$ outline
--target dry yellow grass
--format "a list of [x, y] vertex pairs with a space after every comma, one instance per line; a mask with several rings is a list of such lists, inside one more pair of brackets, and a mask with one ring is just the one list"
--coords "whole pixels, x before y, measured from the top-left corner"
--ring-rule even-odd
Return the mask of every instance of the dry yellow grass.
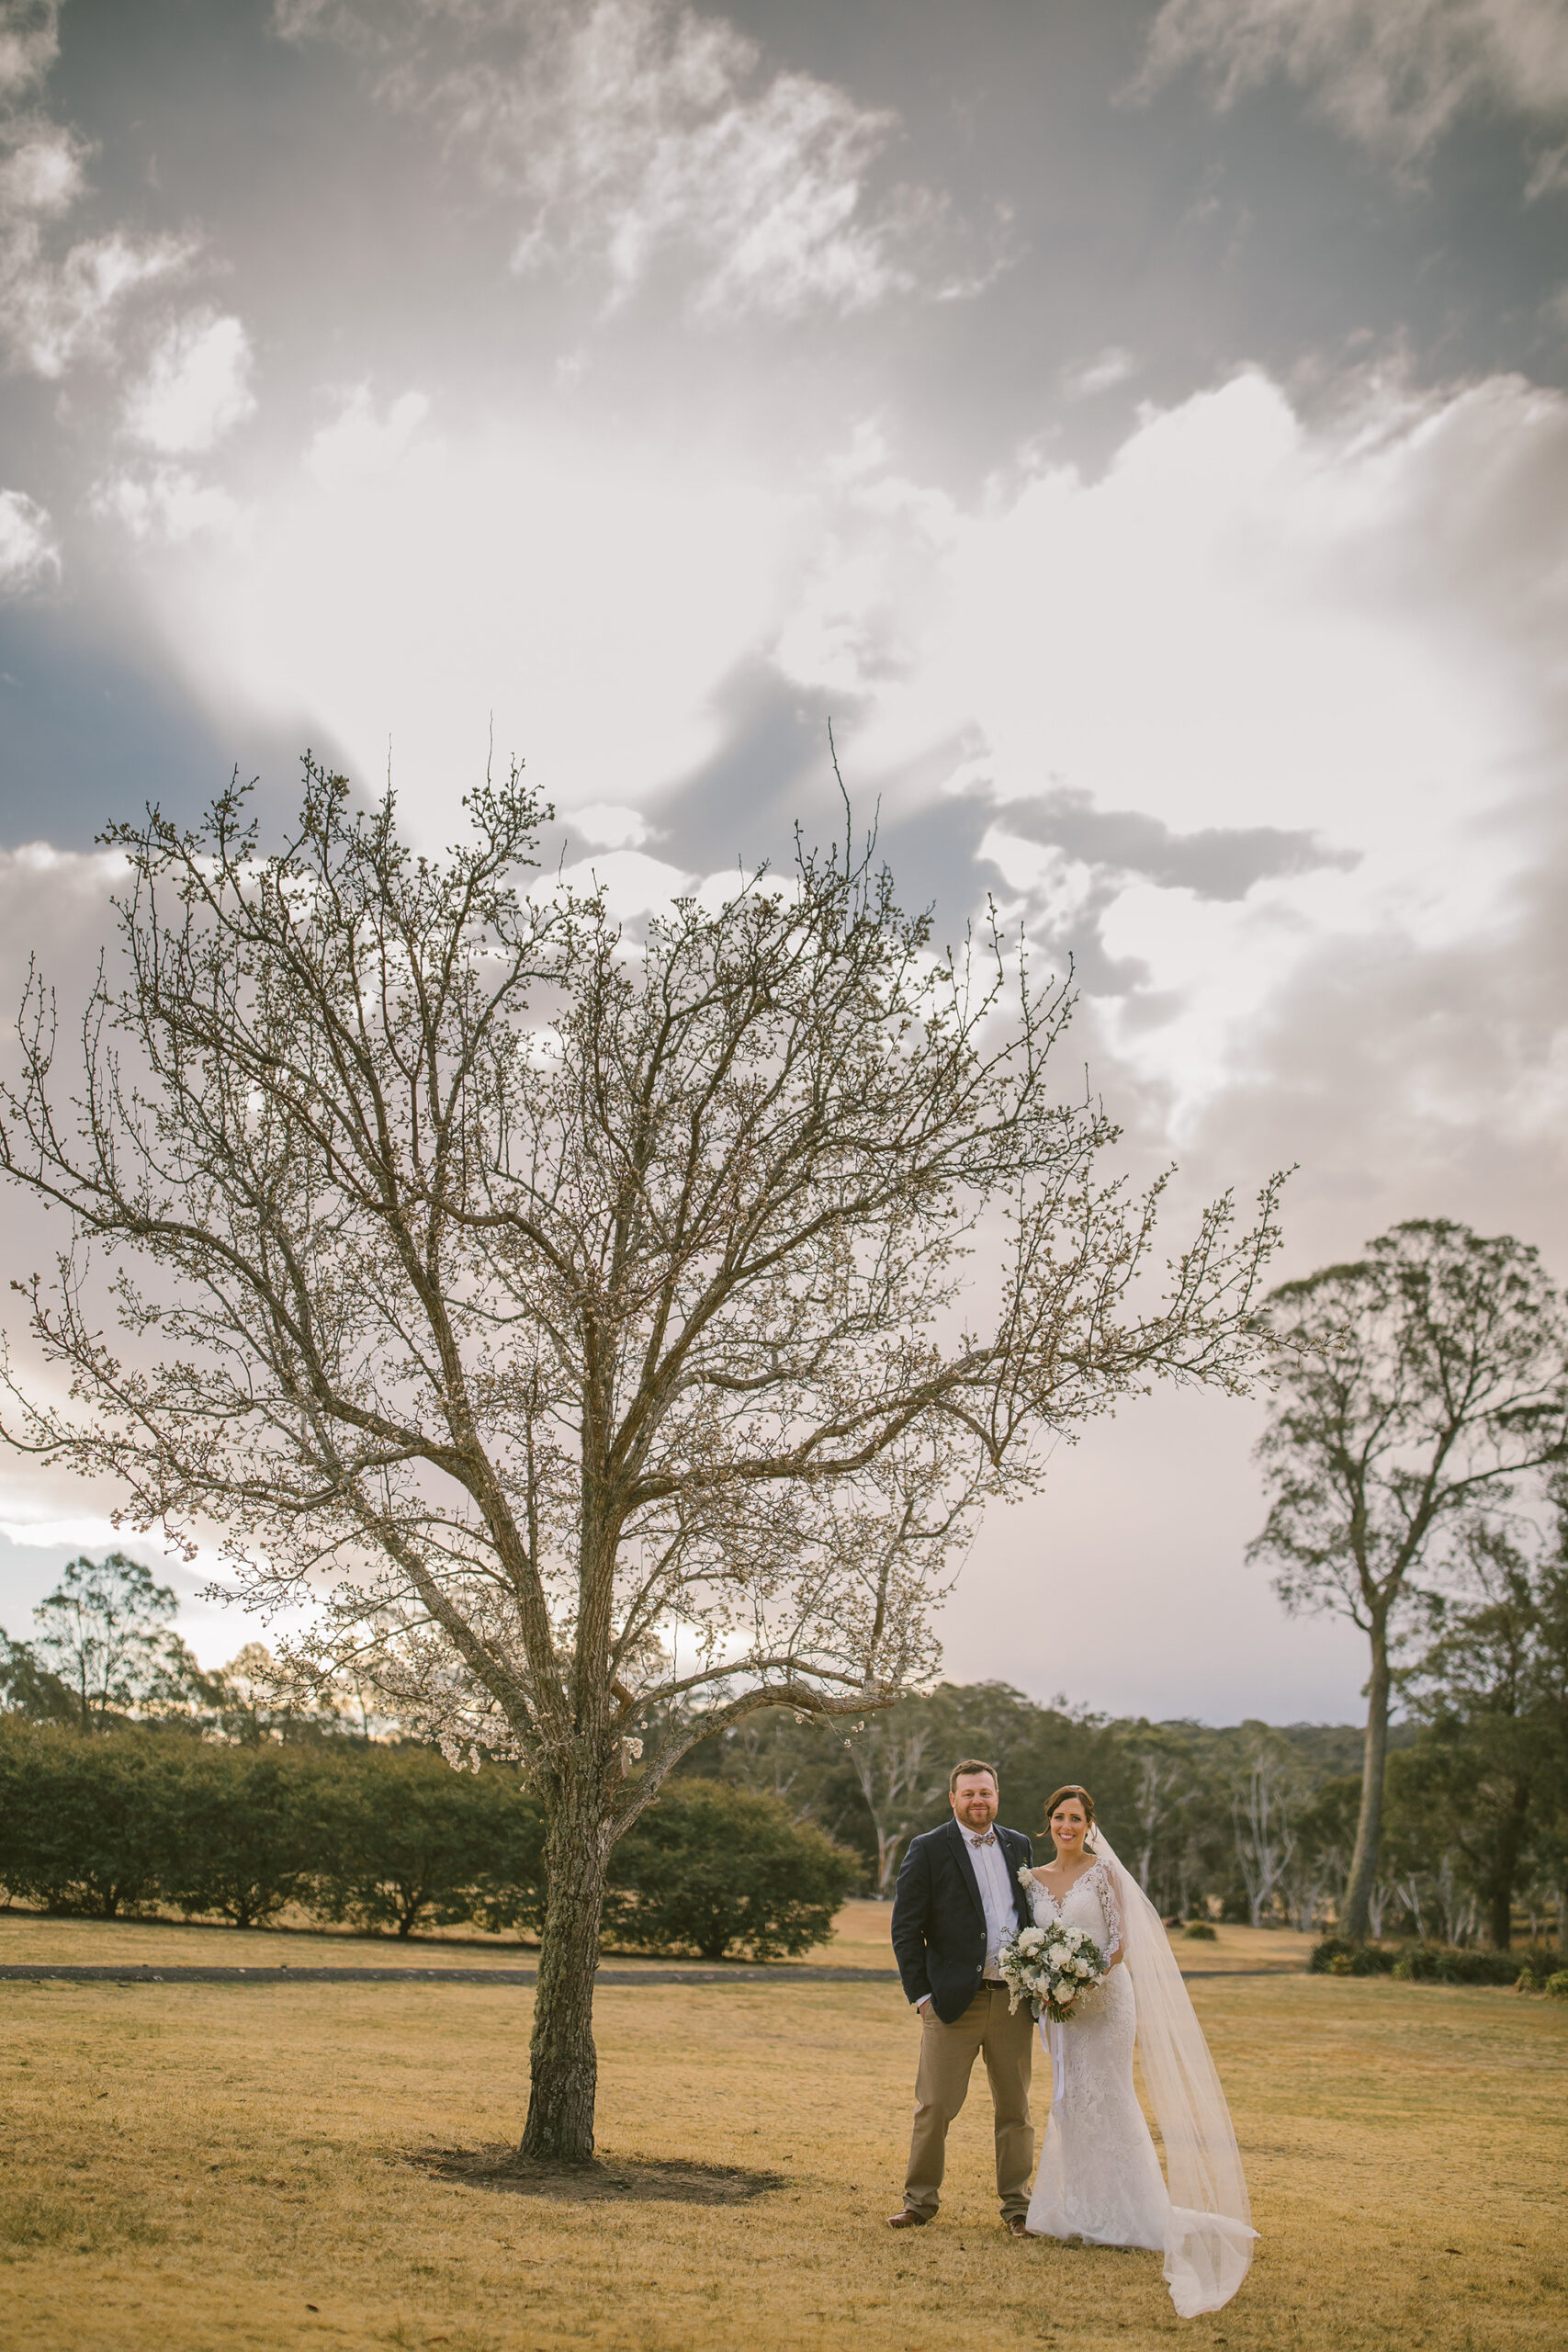
[[1195, 1992], [1237, 2112], [1263, 2244], [1243, 2296], [1216, 2318], [1183, 2324], [1171, 2314], [1155, 2257], [1007, 2241], [997, 2226], [982, 2084], [954, 2132], [948, 2204], [939, 2224], [911, 2239], [886, 2232], [901, 2173], [915, 2037], [897, 1989], [875, 1986], [629, 1987], [601, 1992], [602, 2141], [611, 2153], [776, 2166], [786, 2185], [741, 2207], [563, 2205], [433, 2180], [401, 2160], [419, 2146], [510, 2140], [521, 2118], [529, 2004], [525, 1991], [488, 1986], [0, 1986], [7, 2127], [0, 2157], [0, 2337], [8, 2352], [525, 2352], [589, 2345], [632, 2352], [756, 2352], [853, 2345], [868, 2352], [1045, 2344], [1130, 2352], [1186, 2338], [1242, 2352], [1557, 2351], [1568, 2340], [1563, 2165], [1568, 2144], [1568, 2007], [1505, 1994], [1295, 1977], [1216, 1978]]
[[[227, 1927], [164, 1921], [55, 1918], [16, 1909], [0, 1913], [0, 1963], [162, 1966], [165, 1964], [276, 1965], [472, 1966], [479, 1968], [534, 1964], [537, 1953], [513, 1937], [479, 1937], [467, 1930], [444, 1931], [405, 1942], [393, 1936], [367, 1936], [287, 1922], [284, 1929], [238, 1930]], [[1213, 1944], [1174, 1938], [1182, 1968], [1189, 1972], [1267, 1966], [1287, 1971], [1304, 1967], [1312, 1939], [1287, 1931], [1224, 1926]], [[842, 1905], [831, 1936], [795, 1962], [891, 1969], [890, 1905], [856, 1899]], [[668, 1965], [615, 1953], [606, 1963], [618, 1968]]]

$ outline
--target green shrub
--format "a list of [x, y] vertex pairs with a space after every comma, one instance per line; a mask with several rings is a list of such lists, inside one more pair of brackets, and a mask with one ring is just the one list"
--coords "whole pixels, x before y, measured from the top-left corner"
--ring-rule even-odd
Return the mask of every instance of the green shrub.
[[1213, 1942], [1217, 1941], [1217, 1931], [1212, 1924], [1203, 1920], [1195, 1920], [1189, 1923], [1183, 1931], [1185, 1939]]
[[537, 1811], [525, 1797], [516, 1771], [487, 1764], [478, 1772], [455, 1770], [429, 1748], [372, 1747], [337, 1760], [327, 1788], [331, 1850], [319, 1854], [313, 1904], [324, 1916], [372, 1929], [394, 1928], [404, 1939], [422, 1925], [455, 1925], [488, 1913], [487, 1923], [496, 1927], [535, 1924], [542, 1838]]
[[1323, 1939], [1314, 1947], [1308, 1961], [1309, 1972], [1331, 1973], [1338, 1976], [1391, 1973], [1397, 1954], [1377, 1946], [1355, 1945], [1342, 1939], [1330, 1937]]
[[823, 1939], [860, 1867], [856, 1859], [813, 1826], [795, 1824], [779, 1800], [721, 1782], [690, 1778], [671, 1780], [621, 1842], [611, 1858], [611, 1890], [605, 1912], [604, 1937], [647, 1951], [692, 1951], [716, 1962], [739, 1949], [760, 1960], [797, 1953]]
[[1555, 1998], [1568, 1999], [1568, 1969], [1559, 1969], [1546, 1977], [1544, 1984], [1545, 1993]]
[[493, 1844], [474, 1881], [474, 1903], [470, 1916], [491, 1932], [537, 1936], [543, 1925], [547, 1889], [544, 1816], [541, 1805], [514, 1771], [503, 1774], [497, 1767], [497, 1781], [504, 1780], [504, 1789], [490, 1792], [495, 1807]]
[[216, 1917], [243, 1929], [263, 1925], [291, 1903], [309, 1903], [321, 1876], [335, 1865], [334, 1764], [317, 1747], [267, 1745], [258, 1747], [199, 1747], [180, 1786], [178, 1813], [169, 1825], [169, 1859], [160, 1889], [166, 1900], [191, 1917]]
[[1515, 1986], [1523, 1971], [1540, 1976], [1551, 1968], [1552, 1957], [1538, 1947], [1524, 1952], [1414, 1944], [1404, 1949], [1379, 1945], [1355, 1945], [1331, 1937], [1314, 1946], [1308, 1965], [1313, 1972], [1353, 1976], [1389, 1975], [1403, 1981], [1452, 1984]]
[[111, 1917], [134, 1912], [158, 1897], [171, 1860], [171, 1823], [179, 1811], [183, 1777], [200, 1751], [188, 1737], [130, 1730], [86, 1735], [62, 1724], [29, 1723], [13, 1715], [0, 1720], [0, 1880], [12, 1894], [56, 1913]]

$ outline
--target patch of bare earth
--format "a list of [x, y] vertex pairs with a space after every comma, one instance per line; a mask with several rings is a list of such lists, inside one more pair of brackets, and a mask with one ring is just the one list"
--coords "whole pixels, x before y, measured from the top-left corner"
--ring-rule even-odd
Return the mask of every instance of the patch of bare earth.
[[678, 2159], [597, 2158], [582, 2164], [549, 2164], [523, 2156], [504, 2143], [475, 2147], [427, 2148], [410, 2152], [405, 2160], [426, 2175], [473, 2188], [571, 2202], [613, 2202], [656, 2201], [716, 2206], [742, 2204], [786, 2185], [784, 2175]]

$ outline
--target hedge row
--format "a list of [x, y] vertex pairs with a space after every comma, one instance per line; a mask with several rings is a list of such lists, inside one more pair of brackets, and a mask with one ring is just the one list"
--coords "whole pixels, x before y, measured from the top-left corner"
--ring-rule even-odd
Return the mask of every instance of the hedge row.
[[1548, 1985], [1559, 1970], [1560, 1954], [1542, 1947], [1506, 1951], [1416, 1944], [1398, 1946], [1358, 1944], [1329, 1937], [1314, 1946], [1308, 1962], [1311, 1972], [1361, 1977], [1382, 1975], [1407, 1981], [1456, 1984], [1515, 1986], [1524, 1976]]
[[[217, 1747], [175, 1733], [131, 1730], [96, 1736], [0, 1718], [0, 1888], [55, 1913], [125, 1917], [161, 1909], [254, 1928], [295, 1905], [315, 1918], [407, 1937], [420, 1928], [469, 1924], [495, 1932], [537, 1933], [546, 1896], [541, 1810], [514, 1773], [495, 1766], [457, 1773], [429, 1750], [323, 1742], [288, 1746]], [[691, 1778], [671, 1782], [614, 1852], [604, 1941], [650, 1951], [692, 1951], [716, 1961], [739, 1949], [762, 1959], [797, 1952], [822, 1939], [858, 1869], [855, 1860], [815, 1827], [795, 1825], [775, 1799]]]

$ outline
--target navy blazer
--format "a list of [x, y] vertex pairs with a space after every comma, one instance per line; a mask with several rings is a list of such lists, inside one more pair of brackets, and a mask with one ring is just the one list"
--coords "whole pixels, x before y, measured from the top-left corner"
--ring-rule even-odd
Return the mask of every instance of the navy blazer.
[[[983, 1979], [987, 1940], [985, 1912], [967, 1834], [954, 1818], [911, 1841], [900, 1868], [894, 1902], [892, 1940], [905, 1992], [912, 2004], [930, 1995], [937, 2016], [944, 2022], [955, 2023], [974, 1999]], [[1017, 1925], [1029, 1925], [1032, 1914], [1017, 1872], [1032, 1861], [1032, 1843], [1024, 1834], [993, 1825], [1009, 1868]]]

